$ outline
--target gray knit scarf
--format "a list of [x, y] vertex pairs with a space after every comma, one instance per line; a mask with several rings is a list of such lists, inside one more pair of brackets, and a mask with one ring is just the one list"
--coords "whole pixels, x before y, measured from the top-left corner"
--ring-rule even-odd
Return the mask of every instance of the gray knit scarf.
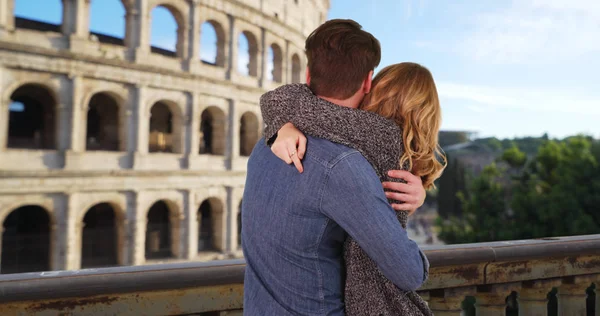
[[[382, 117], [374, 113], [335, 105], [314, 95], [306, 84], [288, 84], [280, 87], [263, 95], [260, 100], [262, 115], [266, 125], [264, 133], [265, 140], [272, 140], [282, 126], [290, 121], [305, 134], [345, 145], [359, 151], [372, 165], [381, 181], [399, 181], [388, 176], [387, 171], [395, 169], [406, 169], [398, 165], [403, 152], [402, 133], [401, 128], [393, 121]], [[409, 292], [401, 290], [385, 277], [376, 264], [360, 247], [356, 241], [349, 236], [344, 243], [344, 255], [346, 274], [344, 299], [346, 314], [350, 316], [395, 315], [419, 316], [426, 315], [433, 315], [426, 302], [415, 292]], [[405, 229], [408, 218], [407, 212], [401, 211], [396, 213], [400, 223]]]

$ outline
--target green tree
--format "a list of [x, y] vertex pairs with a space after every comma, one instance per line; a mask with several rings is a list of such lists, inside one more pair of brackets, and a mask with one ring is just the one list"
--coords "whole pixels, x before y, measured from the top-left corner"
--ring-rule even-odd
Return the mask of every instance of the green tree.
[[463, 213], [461, 217], [452, 217], [446, 220], [439, 219], [438, 224], [441, 229], [440, 238], [449, 243], [478, 242], [498, 240], [533, 238], [587, 234], [600, 232], [600, 212], [597, 211], [600, 204], [600, 143], [588, 137], [576, 136], [561, 141], [547, 140], [539, 147], [537, 154], [527, 163], [526, 155], [514, 146], [504, 152], [501, 161], [506, 162], [510, 168], [506, 169], [493, 164], [489, 166], [467, 186], [467, 190], [458, 194], [462, 204]]

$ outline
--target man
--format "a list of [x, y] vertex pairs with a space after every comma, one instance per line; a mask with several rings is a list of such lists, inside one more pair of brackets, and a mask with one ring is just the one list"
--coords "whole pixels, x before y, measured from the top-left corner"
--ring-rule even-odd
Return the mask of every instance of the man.
[[[343, 243], [349, 233], [375, 262], [383, 273], [401, 290], [416, 290], [425, 279], [423, 257], [417, 245], [407, 237], [406, 231], [399, 225], [392, 208], [388, 203], [381, 183], [369, 162], [357, 150], [322, 139], [308, 137], [307, 153], [303, 162], [303, 174], [286, 164], [274, 155], [264, 139], [255, 146], [249, 161], [242, 213], [242, 237], [244, 254], [247, 262], [244, 295], [244, 315], [344, 315], [343, 292], [344, 277], [343, 264]], [[338, 105], [357, 108], [364, 95], [370, 91], [373, 72], [380, 60], [380, 43], [356, 22], [349, 20], [331, 20], [318, 27], [305, 42], [308, 61], [307, 80], [312, 90], [320, 97]], [[398, 183], [384, 183], [386, 188], [403, 192], [395, 197], [405, 202], [403, 209], [415, 209], [423, 203], [424, 192], [419, 178], [402, 171], [393, 171], [407, 181], [409, 185]]]

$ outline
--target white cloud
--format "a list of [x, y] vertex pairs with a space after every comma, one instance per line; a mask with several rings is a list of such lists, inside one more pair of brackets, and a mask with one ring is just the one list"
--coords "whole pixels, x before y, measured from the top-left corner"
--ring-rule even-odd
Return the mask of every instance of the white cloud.
[[474, 21], [474, 27], [475, 31], [467, 35], [458, 45], [457, 50], [471, 58], [488, 62], [504, 64], [537, 63], [555, 63], [561, 60], [573, 59], [584, 54], [600, 51], [600, 1], [596, 0], [514, 0], [509, 7], [476, 15]]
[[587, 116], [594, 115], [600, 115], [600, 97], [581, 94], [576, 91], [503, 87], [491, 87], [479, 85], [472, 85], [448, 82], [437, 82], [437, 87], [441, 98], [464, 100], [470, 105], [474, 102], [491, 109], [520, 110], [550, 112], [575, 113]]

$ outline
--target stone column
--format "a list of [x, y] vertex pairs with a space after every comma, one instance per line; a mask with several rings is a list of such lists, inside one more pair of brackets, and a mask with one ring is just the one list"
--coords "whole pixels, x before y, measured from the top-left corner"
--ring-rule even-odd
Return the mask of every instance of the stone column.
[[[9, 107], [11, 100], [7, 98], [6, 99], [1, 96], [3, 92], [0, 88], [0, 152], [6, 150], [8, 141], [9, 118], [10, 116]], [[1, 80], [1, 74], [0, 77]]]
[[234, 161], [240, 157], [240, 120], [239, 109], [236, 109], [235, 104], [236, 103], [233, 99], [229, 99], [228, 122], [229, 130], [228, 128], [227, 143], [228, 145], [226, 155], [229, 162], [229, 170], [233, 169]]
[[198, 229], [199, 225], [197, 213], [197, 206], [196, 197], [193, 191], [187, 190], [186, 189], [184, 197], [184, 207], [186, 210], [186, 217], [184, 229], [185, 243], [185, 247], [183, 257], [189, 260], [193, 259], [197, 256], [198, 250]]
[[1, 37], [4, 33], [13, 31], [15, 27], [14, 22], [14, 0], [2, 0], [0, 3], [0, 35]]
[[240, 202], [243, 196], [243, 188], [227, 187], [227, 203], [228, 225], [229, 237], [228, 246], [227, 250], [230, 252], [235, 252], [241, 247], [238, 244], [238, 215], [240, 211]]
[[187, 59], [191, 61], [200, 60], [200, 46], [201, 28], [200, 5], [200, 0], [188, 0], [190, 9], [189, 15], [189, 19], [190, 23], [188, 30], [188, 48]]
[[83, 101], [83, 78], [80, 76], [76, 76], [71, 78], [71, 118], [70, 143], [70, 151], [78, 153], [85, 151], [87, 124], [87, 116], [88, 104], [81, 104]]
[[429, 305], [435, 316], [460, 316], [462, 313], [462, 303], [466, 297], [475, 293], [475, 288], [469, 287], [464, 288], [454, 288], [432, 291], [430, 291]]
[[237, 48], [239, 38], [237, 35], [235, 24], [235, 18], [232, 16], [228, 16], [230, 21], [229, 28], [229, 42], [225, 44], [229, 46], [228, 52], [229, 50], [229, 54], [227, 57], [226, 70], [227, 68], [226, 75], [226, 79], [231, 80], [233, 75], [233, 74], [237, 73], [238, 47]]
[[547, 295], [552, 289], [552, 288], [560, 285], [561, 281], [559, 278], [554, 280], [540, 280], [524, 282], [518, 296], [519, 310], [520, 315], [542, 316], [546, 316], [548, 312], [547, 306], [548, 302]]
[[63, 10], [62, 33], [69, 38], [69, 43], [71, 51], [84, 51], [89, 35], [89, 22], [90, 0], [62, 0], [63, 4]]
[[170, 212], [171, 244], [171, 250], [173, 257], [179, 259], [184, 258], [182, 250], [183, 250], [182, 239], [182, 229], [181, 229], [184, 225], [184, 219], [185, 221], [183, 204], [181, 209], [177, 212]]
[[508, 284], [504, 284], [494, 285], [487, 287], [481, 291], [478, 291], [476, 295], [476, 316], [505, 316], [506, 312], [506, 298], [511, 292], [520, 288], [520, 283], [510, 283]]
[[129, 223], [131, 223], [131, 265], [142, 265], [145, 261], [145, 248], [147, 224], [147, 218], [146, 214], [147, 210], [143, 208], [147, 207], [142, 203], [142, 197], [140, 192], [135, 192], [135, 202], [134, 209], [131, 213], [134, 215], [132, 219]]
[[194, 92], [191, 96], [190, 121], [187, 141], [189, 150], [188, 157], [195, 157], [199, 155], [200, 141], [200, 135], [201, 115], [203, 108], [200, 101], [200, 94]]
[[134, 2], [127, 12], [126, 23], [126, 44], [130, 52], [132, 59], [137, 61], [150, 53], [150, 34], [151, 20], [148, 5], [148, 1], [142, 0], [134, 0]]
[[596, 276], [575, 276], [564, 279], [562, 285], [558, 288], [558, 292], [557, 296], [558, 300], [558, 316], [586, 316], [586, 303], [587, 295], [586, 290], [595, 280]]
[[265, 87], [265, 84], [270, 81], [267, 78], [268, 69], [267, 68], [269, 63], [268, 52], [269, 51], [268, 47], [268, 43], [266, 43], [266, 32], [264, 28], [261, 28], [261, 32], [257, 40], [258, 52], [257, 51], [258, 75], [259, 81], [258, 83], [259, 87]]
[[149, 106], [146, 102], [147, 88], [143, 86], [136, 86], [136, 97], [133, 105], [134, 111], [133, 119], [130, 123], [130, 128], [134, 128], [133, 134], [135, 138], [134, 157], [134, 169], [138, 169], [143, 168], [143, 156], [148, 155], [149, 131], [149, 123], [150, 115], [148, 107]]

